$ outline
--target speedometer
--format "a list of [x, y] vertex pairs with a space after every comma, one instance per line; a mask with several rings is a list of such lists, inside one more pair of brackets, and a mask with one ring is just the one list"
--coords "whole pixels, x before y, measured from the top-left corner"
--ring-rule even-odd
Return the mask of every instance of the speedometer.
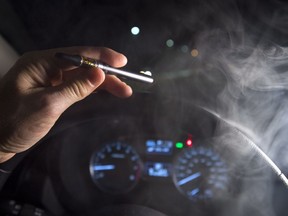
[[130, 191], [136, 184], [140, 177], [142, 169], [142, 163], [138, 155], [135, 150], [131, 146], [119, 141], [106, 144], [103, 149], [93, 154], [91, 159], [90, 166], [90, 172], [93, 180], [99, 188], [105, 192], [117, 194], [118, 193], [124, 193]]
[[215, 198], [220, 195], [227, 190], [227, 186], [229, 181], [228, 170], [226, 164], [217, 153], [210, 148], [206, 147], [196, 147], [184, 150], [177, 158], [174, 165], [174, 182], [179, 191], [190, 199], [193, 200], [204, 200], [212, 198]]

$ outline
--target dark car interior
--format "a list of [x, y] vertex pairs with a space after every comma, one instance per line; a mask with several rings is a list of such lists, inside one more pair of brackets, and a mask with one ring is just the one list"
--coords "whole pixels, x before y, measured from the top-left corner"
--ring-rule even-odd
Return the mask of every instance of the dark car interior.
[[287, 215], [286, 203], [288, 199], [288, 144], [288, 102], [287, 98], [288, 76], [287, 22], [288, 3], [279, 0], [255, 1], [227, 0], [223, 1], [176, 0], [156, 1], [149, 0], [123, 1], [104, 0], [50, 1], [1, 1], [2, 9], [0, 33], [19, 55], [32, 50], [59, 47], [85, 45], [109, 47], [125, 54], [128, 58], [127, 70], [138, 72], [142, 70], [151, 71], [155, 81], [152, 85], [122, 78], [134, 88], [131, 98], [121, 99], [99, 90], [67, 109], [46, 136], [32, 148], [1, 164], [0, 169], [9, 171], [0, 175], [0, 215], [43, 216], [89, 215], [110, 216], [172, 215], [179, 216], [224, 216], [228, 215], [243, 216], [280, 216]]

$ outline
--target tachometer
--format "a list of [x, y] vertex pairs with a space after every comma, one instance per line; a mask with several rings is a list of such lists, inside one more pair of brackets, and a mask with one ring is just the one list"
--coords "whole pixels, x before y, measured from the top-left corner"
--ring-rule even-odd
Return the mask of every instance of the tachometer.
[[193, 148], [190, 148], [183, 151], [176, 160], [174, 166], [174, 182], [179, 191], [192, 200], [204, 200], [212, 198], [219, 196], [224, 192], [228, 190], [228, 185], [229, 179], [228, 170], [226, 164], [217, 153], [210, 148], [204, 147], [197, 147]]
[[141, 175], [142, 167], [142, 163], [138, 155], [135, 150], [131, 146], [121, 142], [114, 142], [112, 143], [108, 143], [104, 148], [99, 151], [94, 153], [92, 156], [90, 164], [90, 172], [93, 180], [99, 188], [105, 192], [117, 194], [118, 193], [124, 193], [129, 191], [135, 186]]

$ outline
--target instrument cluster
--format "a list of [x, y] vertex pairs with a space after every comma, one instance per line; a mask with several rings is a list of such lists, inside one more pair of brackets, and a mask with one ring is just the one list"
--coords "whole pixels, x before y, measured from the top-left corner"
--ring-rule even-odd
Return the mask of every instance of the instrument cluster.
[[105, 143], [102, 148], [96, 151], [91, 155], [90, 166], [90, 171], [91, 177], [96, 186], [104, 192], [112, 194], [125, 194], [134, 189], [141, 180], [149, 182], [158, 180], [172, 182], [175, 188], [183, 195], [187, 198], [193, 201], [206, 200], [213, 199], [227, 193], [230, 182], [228, 167], [225, 160], [212, 146], [213, 143], [205, 142], [194, 143], [192, 136], [188, 136], [186, 140], [177, 141], [166, 139], [148, 139], [138, 140], [138, 145], [132, 145], [128, 142], [124, 141], [116, 141]]

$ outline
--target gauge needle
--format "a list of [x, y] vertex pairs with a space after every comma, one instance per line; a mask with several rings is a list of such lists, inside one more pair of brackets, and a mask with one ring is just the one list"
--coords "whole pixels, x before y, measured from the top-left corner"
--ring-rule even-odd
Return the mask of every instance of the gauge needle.
[[201, 174], [202, 173], [199, 172], [195, 173], [183, 179], [178, 182], [178, 186], [180, 186], [187, 183], [188, 182], [193, 180], [201, 176]]
[[99, 171], [110, 170], [114, 170], [115, 169], [115, 165], [95, 165], [94, 168], [95, 171]]

